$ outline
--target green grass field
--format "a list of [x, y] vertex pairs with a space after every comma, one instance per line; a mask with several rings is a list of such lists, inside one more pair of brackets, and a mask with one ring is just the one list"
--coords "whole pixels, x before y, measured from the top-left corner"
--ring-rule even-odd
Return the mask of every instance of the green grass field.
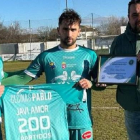
[[[123, 111], [116, 102], [115, 98], [116, 86], [111, 86], [106, 89], [107, 90], [101, 91], [96, 91], [92, 90], [92, 113], [94, 120], [94, 128], [93, 126], [94, 132], [94, 140], [127, 140], [126, 133], [124, 126]], [[4, 70], [7, 71], [12, 71], [24, 69], [28, 66], [30, 62], [4, 62]], [[28, 84], [36, 84], [45, 83], [44, 75], [41, 76], [41, 77], [36, 80], [35, 80]], [[4, 135], [4, 132], [3, 133]]]

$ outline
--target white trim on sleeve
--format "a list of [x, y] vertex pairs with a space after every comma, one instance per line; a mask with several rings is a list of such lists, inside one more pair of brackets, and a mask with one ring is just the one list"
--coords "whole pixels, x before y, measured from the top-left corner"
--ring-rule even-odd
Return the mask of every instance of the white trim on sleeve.
[[0, 123], [2, 123], [2, 117], [0, 117]]
[[26, 70], [23, 72], [30, 76], [36, 79], [39, 78], [37, 76], [27, 70]]

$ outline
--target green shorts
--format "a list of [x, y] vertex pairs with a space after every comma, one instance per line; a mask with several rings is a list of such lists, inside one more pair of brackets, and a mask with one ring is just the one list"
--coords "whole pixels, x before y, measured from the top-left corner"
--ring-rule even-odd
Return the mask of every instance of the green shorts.
[[76, 129], [69, 129], [70, 139], [71, 140], [93, 140], [93, 131], [91, 126], [90, 128]]

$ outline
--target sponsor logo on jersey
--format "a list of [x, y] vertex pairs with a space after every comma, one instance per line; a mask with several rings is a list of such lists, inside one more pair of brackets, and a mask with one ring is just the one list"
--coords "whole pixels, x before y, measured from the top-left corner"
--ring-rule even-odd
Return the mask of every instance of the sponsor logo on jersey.
[[66, 67], [66, 63], [64, 62], [62, 62], [62, 68], [65, 69]]
[[55, 67], [55, 66], [54, 62], [50, 62], [49, 64], [51, 69], [54, 69]]
[[90, 139], [92, 135], [91, 131], [87, 131], [83, 133], [82, 136], [83, 139]]
[[35, 88], [33, 86], [29, 86], [29, 89], [23, 88], [25, 89], [19, 89], [19, 91], [17, 91], [17, 94], [12, 94], [10, 97], [10, 98], [11, 103], [22, 103], [29, 102], [38, 101], [42, 101], [51, 100], [52, 98], [52, 93], [50, 91], [46, 91], [41, 89], [35, 90], [31, 90]]
[[75, 59], [75, 56], [63, 56], [63, 59]]

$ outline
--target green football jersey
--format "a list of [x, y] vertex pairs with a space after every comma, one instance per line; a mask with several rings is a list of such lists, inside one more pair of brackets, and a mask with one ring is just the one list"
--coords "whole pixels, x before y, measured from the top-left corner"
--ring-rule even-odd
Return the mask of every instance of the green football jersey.
[[4, 93], [0, 99], [1, 111], [4, 115], [5, 128], [6, 136], [6, 140], [69, 140], [69, 136], [67, 118], [67, 113], [66, 104], [73, 104], [82, 102], [83, 91], [84, 90], [77, 87], [77, 88], [74, 87], [74, 83], [70, 83], [72, 84], [51, 84], [24, 86], [6, 86], [5, 89]]
[[79, 46], [74, 49], [70, 50], [69, 49], [65, 50], [58, 46], [43, 52], [37, 56], [37, 57], [25, 71], [25, 73], [35, 78], [40, 76], [43, 72], [45, 72], [46, 80], [47, 83], [57, 83], [76, 82], [80, 80], [78, 79], [85, 78], [90, 80], [91, 77], [90, 77], [89, 73], [91, 73], [93, 77], [97, 73], [92, 72], [92, 70], [95, 65], [96, 59], [97, 61], [97, 56], [95, 52], [93, 50], [83, 47]]
[[[36, 78], [40, 76], [43, 72], [45, 72], [46, 80], [47, 83], [58, 83], [62, 84], [65, 83], [76, 82], [83, 78], [85, 78], [91, 81], [91, 77], [96, 79], [97, 74], [96, 67], [97, 57], [96, 53], [92, 50], [84, 47], [78, 46], [74, 49], [63, 49], [59, 46], [57, 46], [49, 50], [43, 52], [37, 56], [37, 57], [25, 71], [26, 74], [32, 77]], [[84, 120], [88, 125], [89, 119], [89, 118], [81, 113], [79, 117], [79, 113], [77, 114], [78, 116], [76, 118], [75, 116], [75, 111], [71, 111], [67, 114], [71, 115], [67, 118], [69, 118], [73, 117], [78, 119], [71, 119], [69, 120], [70, 128], [83, 128], [87, 127], [86, 123], [83, 123], [82, 118], [84, 118]], [[85, 92], [87, 92], [87, 103], [85, 103], [81, 106], [85, 106], [85, 109], [88, 103], [88, 110], [90, 115], [91, 107], [91, 90], [89, 89]], [[78, 123], [76, 122], [80, 120], [81, 117], [81, 121], [77, 124]]]

